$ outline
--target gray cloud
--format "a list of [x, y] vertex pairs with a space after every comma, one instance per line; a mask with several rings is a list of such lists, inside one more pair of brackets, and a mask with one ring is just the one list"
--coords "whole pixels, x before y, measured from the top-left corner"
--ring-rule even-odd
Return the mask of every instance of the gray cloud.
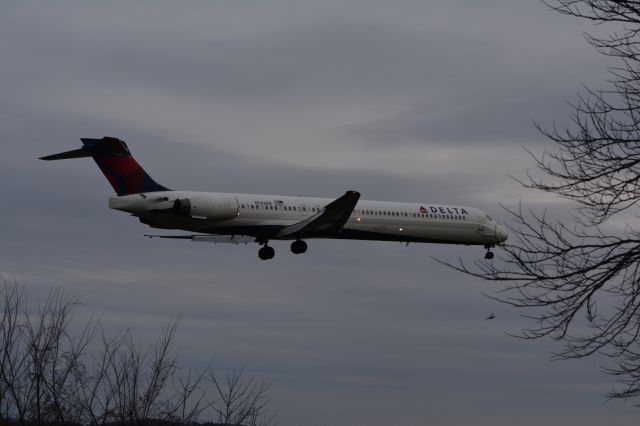
[[537, 129], [535, 123], [550, 128], [553, 124], [554, 120], [564, 122], [569, 112], [566, 102], [558, 102], [564, 95], [564, 99], [575, 99], [575, 93], [567, 93], [561, 94], [553, 93], [544, 98], [535, 98], [535, 94], [529, 94], [529, 98], [522, 98], [493, 104], [482, 102], [469, 106], [462, 105], [460, 110], [442, 110], [432, 103], [417, 105], [407, 111], [396, 116], [367, 123], [354, 124], [338, 129], [338, 134], [359, 139], [365, 143], [377, 146], [411, 144], [422, 144], [436, 147], [443, 144], [480, 145], [486, 148], [495, 145], [515, 145], [538, 144], [544, 137]]

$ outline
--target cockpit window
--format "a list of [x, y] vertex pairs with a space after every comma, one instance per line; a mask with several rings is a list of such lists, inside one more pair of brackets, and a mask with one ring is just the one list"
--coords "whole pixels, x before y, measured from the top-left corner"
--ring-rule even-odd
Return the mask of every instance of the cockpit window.
[[493, 220], [489, 215], [486, 215], [486, 219], [490, 221], [494, 221]]

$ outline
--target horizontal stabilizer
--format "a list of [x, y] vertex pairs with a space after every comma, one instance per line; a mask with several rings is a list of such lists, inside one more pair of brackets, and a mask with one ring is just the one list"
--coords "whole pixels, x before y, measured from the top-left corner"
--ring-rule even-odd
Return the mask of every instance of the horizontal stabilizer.
[[83, 148], [79, 148], [81, 149], [72, 150], [60, 153], [42, 157], [39, 158], [42, 160], [48, 161], [57, 160], [77, 158], [89, 157], [93, 155]]

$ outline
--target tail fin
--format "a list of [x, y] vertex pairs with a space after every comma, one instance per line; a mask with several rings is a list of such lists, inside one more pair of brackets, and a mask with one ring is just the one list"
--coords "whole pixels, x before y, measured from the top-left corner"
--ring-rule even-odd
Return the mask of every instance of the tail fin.
[[125, 195], [135, 193], [165, 191], [169, 189], [155, 182], [144, 170], [132, 156], [125, 142], [114, 137], [104, 137], [100, 139], [82, 138], [83, 148], [43, 157], [40, 158], [47, 161], [73, 158], [92, 157], [108, 180], [118, 195]]

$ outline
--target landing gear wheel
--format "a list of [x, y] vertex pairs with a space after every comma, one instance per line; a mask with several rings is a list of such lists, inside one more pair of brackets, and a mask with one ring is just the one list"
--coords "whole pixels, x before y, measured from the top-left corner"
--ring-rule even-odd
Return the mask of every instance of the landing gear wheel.
[[492, 250], [490, 249], [496, 246], [493, 244], [487, 244], [483, 247], [488, 250], [487, 251], [485, 254], [484, 258], [490, 260], [494, 258], [494, 253], [490, 251]]
[[295, 254], [301, 254], [306, 252], [307, 250], [307, 243], [301, 240], [295, 240], [291, 245], [291, 252]]
[[258, 254], [259, 258], [263, 260], [268, 260], [273, 258], [275, 254], [275, 250], [271, 247], [270, 247], [265, 244], [259, 251]]

